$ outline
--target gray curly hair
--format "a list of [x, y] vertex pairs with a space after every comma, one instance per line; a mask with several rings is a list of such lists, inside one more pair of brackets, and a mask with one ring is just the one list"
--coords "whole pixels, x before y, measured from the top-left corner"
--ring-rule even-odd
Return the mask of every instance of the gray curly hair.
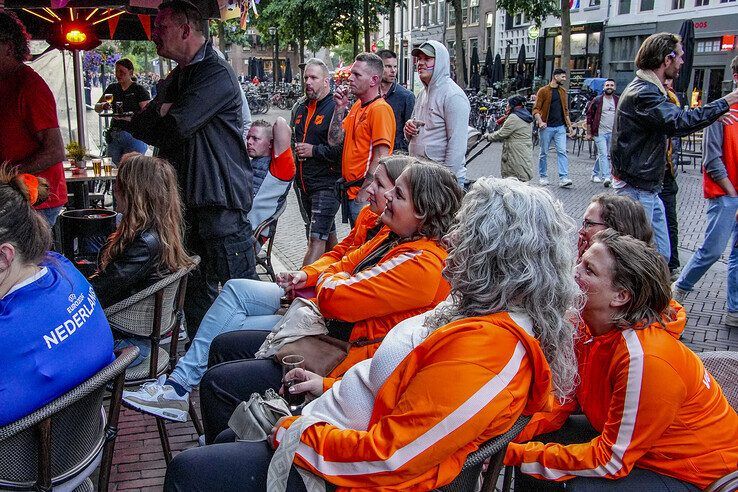
[[526, 312], [532, 319], [535, 333], [552, 371], [554, 392], [562, 401], [574, 391], [577, 378], [577, 363], [574, 349], [575, 327], [569, 322], [567, 310], [581, 305], [581, 294], [572, 274], [576, 256], [570, 240], [574, 227], [573, 221], [566, 215], [560, 202], [544, 189], [529, 186], [514, 179], [480, 178], [465, 197], [453, 227], [446, 238], [450, 250], [443, 273], [451, 286], [451, 302], [442, 304], [426, 319], [425, 326], [433, 330], [457, 319], [513, 310]]

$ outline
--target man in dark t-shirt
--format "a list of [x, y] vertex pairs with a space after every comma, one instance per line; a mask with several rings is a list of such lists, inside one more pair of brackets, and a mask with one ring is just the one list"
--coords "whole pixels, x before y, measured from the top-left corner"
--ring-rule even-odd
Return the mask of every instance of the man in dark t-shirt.
[[553, 139], [556, 148], [559, 180], [559, 186], [565, 188], [572, 188], [572, 182], [568, 175], [568, 163], [566, 143], [567, 133], [572, 134], [571, 124], [569, 117], [566, 91], [563, 85], [566, 80], [566, 71], [560, 68], [554, 70], [552, 81], [549, 84], [539, 89], [533, 111], [535, 122], [540, 129], [539, 184], [546, 186], [550, 183], [547, 177], [547, 152]]

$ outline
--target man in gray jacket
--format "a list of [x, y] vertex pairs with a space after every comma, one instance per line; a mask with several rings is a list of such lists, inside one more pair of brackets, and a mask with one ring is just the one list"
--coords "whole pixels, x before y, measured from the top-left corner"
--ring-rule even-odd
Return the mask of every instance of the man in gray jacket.
[[446, 166], [455, 174], [459, 182], [463, 186], [466, 174], [465, 161], [465, 154], [467, 146], [470, 105], [466, 94], [450, 77], [450, 62], [448, 50], [438, 41], [427, 41], [411, 52], [417, 59], [417, 67], [420, 79], [425, 86], [416, 99], [416, 103], [411, 118], [404, 126], [405, 136], [409, 143], [409, 153], [414, 156], [428, 158]]

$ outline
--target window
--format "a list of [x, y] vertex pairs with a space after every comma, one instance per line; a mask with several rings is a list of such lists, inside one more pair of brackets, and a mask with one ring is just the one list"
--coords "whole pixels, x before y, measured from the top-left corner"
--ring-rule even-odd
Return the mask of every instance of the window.
[[479, 56], [478, 43], [478, 39], [476, 38], [470, 38], [469, 41], [469, 49], [467, 55], [468, 55], [470, 60], [473, 52], [476, 48], [477, 51], [477, 55]]
[[706, 53], [721, 52], [721, 38], [711, 38], [707, 39], [697, 40], [696, 45], [696, 53]]
[[738, 0], [720, 0], [720, 4], [721, 3], [736, 2]]
[[431, 1], [430, 6], [430, 12], [428, 22], [429, 25], [433, 25], [437, 23], [437, 13], [438, 3], [435, 1]]
[[695, 7], [708, 6], [709, 4], [709, 0], [695, 0]]
[[685, 7], [685, 0], [672, 0], [672, 10], [684, 9]]
[[445, 11], [444, 12], [445, 4], [443, 0], [438, 0], [438, 6], [437, 11], [436, 24], [442, 24], [443, 22]]
[[456, 13], [455, 9], [451, 3], [448, 3], [448, 26], [452, 28], [455, 26]]
[[426, 0], [425, 1], [421, 1], [421, 26], [423, 27], [428, 26], [429, 22], [429, 15], [430, 7], [429, 2]]
[[521, 13], [520, 14], [516, 14], [513, 18], [513, 27], [517, 27], [528, 24], [528, 21], [525, 15], [526, 14]]
[[629, 37], [620, 37], [612, 38], [612, 62], [633, 62], [638, 49], [646, 37], [640, 36], [631, 36]]
[[[619, 0], [618, 5], [618, 14], [622, 15], [630, 13], [631, 4], [631, 0]], [[685, 0], [681, 0], [682, 2]]]
[[485, 24], [486, 28], [485, 39], [485, 46], [494, 49], [492, 45], [492, 39], [494, 35], [494, 28], [495, 30], [494, 24], [495, 12], [488, 12], [485, 16]]
[[448, 40], [447, 42], [447, 46], [449, 54], [449, 57], [452, 58], [455, 56], [455, 48], [454, 50], [455, 41], [451, 40]]
[[467, 25], [469, 21], [469, 0], [462, 0], [461, 2], [462, 18], [462, 24]]
[[415, 0], [414, 6], [413, 25], [414, 28], [419, 28], [421, 20], [420, 19], [421, 14], [420, 7], [420, 0]]
[[470, 9], [469, 20], [471, 24], [479, 24], [479, 0], [470, 0]]
[[590, 0], [589, 2], [589, 6], [592, 7], [599, 7], [601, 4], [601, 0]]

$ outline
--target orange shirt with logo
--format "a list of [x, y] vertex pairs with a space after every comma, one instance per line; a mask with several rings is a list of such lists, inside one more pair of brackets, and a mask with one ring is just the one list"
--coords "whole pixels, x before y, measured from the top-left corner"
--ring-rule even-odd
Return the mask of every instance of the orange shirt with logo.
[[[345, 134], [342, 158], [342, 175], [346, 182], [354, 181], [365, 177], [377, 146], [384, 145], [389, 146], [389, 153], [392, 153], [396, 128], [394, 113], [388, 103], [383, 98], [379, 97], [363, 105], [360, 100], [354, 104], [342, 124]], [[356, 198], [360, 187], [355, 185], [348, 190], [348, 195], [350, 199]]]

